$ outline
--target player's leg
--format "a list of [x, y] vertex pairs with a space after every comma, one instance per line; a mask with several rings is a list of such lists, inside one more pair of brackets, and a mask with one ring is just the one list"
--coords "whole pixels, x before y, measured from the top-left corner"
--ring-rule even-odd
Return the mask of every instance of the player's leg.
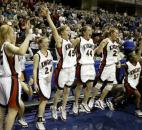
[[8, 113], [7, 113], [5, 121], [5, 125], [4, 130], [11, 130], [13, 126], [15, 119], [16, 116], [18, 112], [18, 110], [14, 108], [10, 108], [10, 106], [8, 109]]
[[142, 117], [142, 113], [140, 109], [141, 95], [140, 93], [137, 89], [134, 91], [135, 99], [136, 108], [135, 112], [138, 117]]
[[20, 102], [20, 108], [18, 113], [19, 115], [18, 114], [19, 118], [18, 123], [23, 127], [28, 127], [28, 125], [24, 118], [24, 115], [25, 107], [24, 103], [21, 99]]
[[5, 114], [5, 110], [6, 112], [5, 107], [4, 109], [1, 105], [0, 107], [0, 130], [4, 130], [4, 124]]
[[75, 93], [74, 98], [75, 96], [75, 101], [73, 105], [73, 110], [74, 114], [78, 114], [78, 107], [79, 109], [78, 105], [79, 107], [78, 102], [80, 95], [82, 87], [82, 85], [78, 83], [75, 89]]

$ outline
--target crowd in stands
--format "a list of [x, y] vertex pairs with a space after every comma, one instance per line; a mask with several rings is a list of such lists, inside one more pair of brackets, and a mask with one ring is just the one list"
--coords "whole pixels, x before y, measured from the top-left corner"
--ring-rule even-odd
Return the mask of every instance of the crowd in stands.
[[[89, 113], [91, 110], [88, 105], [91, 87], [93, 82], [97, 87], [94, 87], [94, 94], [89, 102], [92, 101], [92, 109], [94, 104], [94, 100], [104, 83], [108, 87], [103, 89], [101, 98], [97, 101], [104, 111], [104, 100], [107, 95], [117, 83], [115, 85], [114, 80], [116, 67], [120, 68], [124, 66], [117, 62], [125, 57], [127, 60], [129, 68], [125, 66], [125, 70], [133, 69], [130, 79], [131, 81], [135, 80], [131, 78], [133, 74], [138, 73], [136, 79], [134, 86], [136, 83], [135, 89], [130, 88], [136, 97], [136, 111], [138, 116], [142, 116], [142, 112], [140, 110], [140, 100], [141, 96], [136, 87], [140, 76], [141, 66], [133, 50], [131, 52], [123, 53], [123, 43], [133, 43], [139, 57], [141, 57], [142, 43], [142, 17], [138, 16], [129, 16], [125, 11], [122, 15], [118, 12], [109, 12], [106, 10], [99, 8], [95, 10], [78, 10], [69, 6], [65, 6], [61, 4], [45, 2], [44, 0], [30, 1], [26, 1], [22, 0], [17, 2], [14, 0], [0, 1], [0, 15], [1, 37], [3, 37], [3, 30], [8, 28], [12, 30], [13, 28], [16, 35], [16, 47], [21, 49], [23, 47], [27, 52], [24, 56], [27, 58], [21, 57], [22, 72], [25, 68], [23, 65], [28, 61], [33, 61], [34, 66], [33, 69], [33, 79], [29, 83], [31, 87], [33, 83], [35, 91], [40, 92], [39, 96], [40, 100], [37, 123], [42, 122], [42, 127], [45, 120], [43, 117], [45, 107], [50, 96], [51, 90], [47, 91], [50, 93], [45, 92], [48, 83], [48, 90], [51, 86], [52, 74], [53, 70], [52, 66], [53, 60], [58, 61], [56, 50], [56, 48], [61, 59], [64, 63], [59, 71], [63, 71], [64, 73], [58, 73], [58, 76], [62, 74], [62, 76], [58, 77], [58, 84], [60, 83], [54, 96], [53, 107], [51, 108], [53, 118], [58, 120], [57, 113], [57, 108], [58, 98], [60, 98], [60, 92], [64, 90], [63, 104], [61, 108], [62, 117], [65, 121], [67, 119], [66, 110], [67, 98], [70, 91], [70, 87], [76, 79], [77, 65], [83, 66], [85, 70], [87, 67], [91, 70], [83, 73], [83, 69], [79, 74], [84, 76], [83, 78], [81, 86], [78, 90], [75, 90], [75, 98], [80, 96], [81, 87], [85, 84], [84, 100], [82, 102], [82, 106]], [[94, 66], [94, 56], [100, 60], [102, 57], [107, 59], [107, 63], [104, 68], [108, 70], [104, 72], [104, 81], [98, 78]], [[85, 51], [81, 55], [80, 60], [78, 63], [77, 47]], [[1, 43], [1, 53], [7, 53], [2, 49], [13, 42], [6, 43]], [[73, 108], [77, 109], [74, 113], [78, 114], [78, 100], [75, 99], [75, 102]], [[9, 57], [17, 55], [23, 55], [24, 53], [12, 50], [14, 52]], [[104, 52], [106, 46], [107, 52], [111, 54], [106, 58]], [[109, 77], [107, 73], [110, 68], [109, 75], [112, 72], [114, 76], [113, 78]], [[26, 89], [28, 94], [32, 95], [33, 93], [31, 89]], [[61, 48], [67, 53], [63, 54], [57, 50]], [[26, 84], [23, 83], [24, 79], [22, 79], [20, 84], [26, 87]], [[27, 33], [27, 24], [30, 22], [28, 30], [28, 36]], [[77, 45], [81, 45], [82, 44], [88, 44], [84, 47], [83, 45], [78, 47]], [[84, 75], [87, 72], [88, 80]], [[119, 58], [119, 48], [121, 52]], [[4, 67], [3, 63], [1, 63], [1, 67]], [[113, 64], [114, 72], [111, 67]], [[70, 76], [69, 72], [74, 74]], [[15, 111], [15, 117], [18, 111]], [[69, 75], [71, 78], [66, 79]], [[4, 78], [3, 74], [0, 78]], [[43, 91], [39, 89], [43, 87]], [[28, 45], [24, 42], [28, 42]], [[2, 58], [0, 59], [4, 60], [6, 59]], [[48, 41], [49, 43], [49, 49], [48, 46]], [[97, 83], [95, 84], [94, 79]], [[101, 63], [103, 64], [103, 59]], [[36, 124], [40, 126], [41, 124]]]
[[[125, 12], [122, 14], [115, 12], [111, 13], [106, 10], [101, 9], [97, 9], [93, 11], [83, 10], [77, 10], [68, 6], [63, 6], [62, 4], [50, 3], [46, 3], [50, 11], [52, 19], [57, 28], [58, 27], [62, 26], [60, 25], [66, 24], [70, 27], [72, 31], [71, 33], [71, 37], [74, 38], [80, 35], [80, 31], [83, 26], [86, 25], [90, 25], [93, 29], [93, 33], [92, 37], [94, 41], [94, 42], [97, 46], [106, 34], [107, 36], [107, 31], [110, 26], [113, 26], [118, 28], [120, 32], [120, 42], [122, 42], [125, 40], [129, 39], [134, 40], [138, 44], [141, 39], [142, 27], [142, 18], [139, 16], [130, 16]], [[37, 2], [36, 1], [32, 7], [28, 6], [28, 2], [21, 1], [21, 3], [15, 2], [14, 0], [6, 4], [1, 4], [0, 13], [0, 25], [6, 23], [14, 27], [15, 31], [17, 35], [17, 44], [22, 42], [25, 36], [25, 24], [27, 20], [30, 20], [35, 37], [33, 41], [32, 40], [30, 46], [34, 54], [38, 49], [38, 47], [36, 43], [36, 39], [37, 39], [41, 36], [45, 36], [50, 37], [52, 44], [54, 40], [52, 36], [52, 32], [48, 25], [48, 22], [44, 19], [38, 15], [39, 11], [39, 7], [43, 2], [41, 1]], [[55, 53], [54, 49], [55, 47], [53, 43], [52, 45], [51, 43], [50, 49], [52, 50], [55, 61], [57, 59]]]

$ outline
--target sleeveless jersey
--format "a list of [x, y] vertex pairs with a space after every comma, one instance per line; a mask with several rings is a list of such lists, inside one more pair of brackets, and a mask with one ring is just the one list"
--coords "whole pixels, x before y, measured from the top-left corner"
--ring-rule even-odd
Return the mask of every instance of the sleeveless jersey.
[[106, 65], [110, 65], [114, 64], [118, 62], [119, 56], [118, 57], [119, 53], [119, 47], [118, 43], [114, 42], [114, 44], [110, 39], [109, 41], [105, 47], [104, 46], [103, 55], [103, 59], [105, 59]]
[[8, 42], [5, 42], [2, 47], [0, 53], [0, 76], [6, 77], [18, 75], [18, 73], [22, 70], [20, 68], [20, 64], [18, 59], [18, 55], [14, 55], [13, 57], [8, 57], [5, 52], [4, 47]]
[[40, 49], [37, 53], [39, 55], [39, 59], [38, 72], [38, 79], [46, 78], [52, 75], [53, 69], [53, 58], [49, 50], [47, 50], [47, 57], [41, 53]]
[[[72, 43], [68, 40], [63, 39], [62, 43], [62, 47], [61, 48], [57, 48], [60, 58], [62, 58], [59, 60], [62, 60], [62, 68], [69, 68], [75, 66], [77, 62], [76, 58], [76, 54], [74, 49]], [[60, 52], [59, 49], [61, 49], [61, 53], [59, 53]]]
[[141, 71], [141, 66], [139, 62], [138, 61], [136, 65], [131, 64], [128, 60], [128, 62], [126, 62], [128, 68], [127, 69], [126, 77], [127, 81], [131, 86], [132, 87], [134, 88], [138, 85]]
[[81, 57], [79, 61], [80, 64], [94, 64], [94, 52], [95, 46], [92, 39], [89, 39], [88, 41], [82, 37], [80, 37], [80, 41], [81, 39], [80, 44], [80, 51]]

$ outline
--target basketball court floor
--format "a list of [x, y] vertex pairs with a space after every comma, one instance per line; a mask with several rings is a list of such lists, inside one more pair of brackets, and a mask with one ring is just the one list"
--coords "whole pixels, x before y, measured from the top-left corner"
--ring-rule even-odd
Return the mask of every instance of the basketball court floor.
[[[46, 122], [45, 127], [46, 125], [46, 130], [142, 130], [142, 118], [139, 118], [134, 115], [134, 106], [133, 104], [129, 104], [129, 105], [123, 108], [116, 111], [110, 111], [107, 107], [105, 110], [101, 110], [96, 108], [90, 113], [86, 113], [82, 112], [77, 116], [72, 114], [72, 105], [70, 104], [68, 104], [67, 109], [68, 113], [68, 117], [66, 121], [62, 121], [60, 118], [57, 120], [56, 121], [51, 118], [51, 112], [48, 106], [46, 109], [45, 118], [46, 118]], [[26, 110], [25, 114], [25, 118], [29, 125], [29, 127], [27, 128], [23, 128], [16, 122], [14, 126], [13, 130], [36, 130], [36, 117], [37, 107], [33, 107], [28, 110]], [[57, 114], [60, 116], [60, 113]]]

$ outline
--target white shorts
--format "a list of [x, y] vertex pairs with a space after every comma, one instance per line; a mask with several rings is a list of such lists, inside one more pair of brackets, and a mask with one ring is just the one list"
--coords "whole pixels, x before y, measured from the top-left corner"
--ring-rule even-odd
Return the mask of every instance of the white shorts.
[[13, 77], [15, 76], [11, 77], [0, 77], [0, 105], [4, 106], [5, 108], [8, 104], [8, 107], [14, 108], [18, 109], [20, 107], [19, 103], [21, 98], [21, 85], [19, 81], [18, 76]]
[[116, 83], [116, 66], [114, 63], [113, 65], [105, 66], [102, 72], [101, 76], [101, 80], [103, 81], [107, 80], [105, 81], [110, 81], [114, 83]]
[[89, 64], [91, 65], [81, 65], [81, 80], [84, 84], [85, 83], [88, 81], [94, 81], [96, 74], [96, 73], [95, 69], [94, 64]]
[[70, 86], [74, 83], [75, 79], [75, 75], [76, 69], [75, 67], [70, 67], [72, 68], [62, 68], [60, 72], [59, 71], [58, 84], [61, 89], [63, 89], [65, 85]]
[[39, 95], [40, 93], [40, 97], [41, 96], [46, 99], [49, 99], [51, 95], [51, 80], [52, 79], [48, 80], [44, 78], [43, 79], [39, 79], [38, 83], [40, 91]]

